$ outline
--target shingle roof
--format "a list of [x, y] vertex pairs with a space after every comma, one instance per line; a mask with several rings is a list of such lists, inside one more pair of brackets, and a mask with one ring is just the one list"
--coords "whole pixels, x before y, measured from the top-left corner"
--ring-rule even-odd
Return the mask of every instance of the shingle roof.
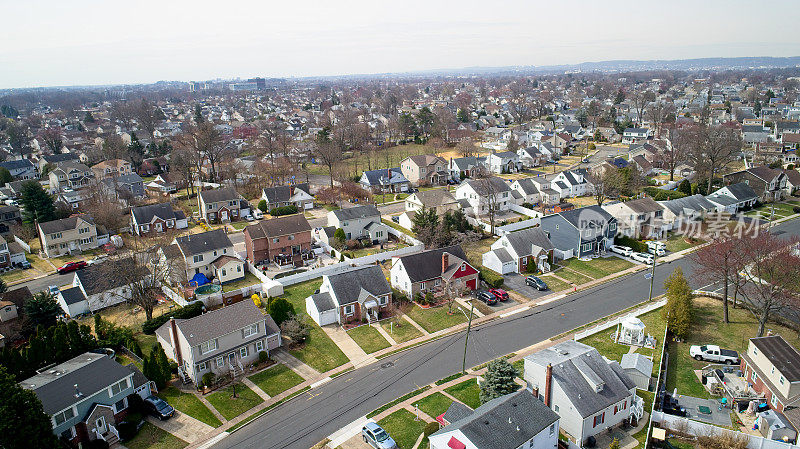
[[201, 199], [207, 204], [210, 203], [214, 203], [224, 201], [238, 200], [240, 196], [235, 189], [228, 187], [224, 188], [211, 190], [205, 190], [200, 192]]
[[435, 207], [448, 204], [456, 203], [456, 200], [450, 192], [445, 188], [437, 188], [439, 189], [421, 190], [413, 194], [420, 202], [420, 203], [426, 207]]
[[479, 195], [484, 196], [488, 196], [490, 192], [496, 195], [503, 192], [507, 192], [511, 189], [505, 181], [498, 177], [489, 177], [491, 178], [475, 179], [471, 179], [466, 182]]
[[357, 301], [362, 295], [362, 290], [374, 296], [379, 296], [391, 293], [391, 288], [379, 266], [373, 265], [359, 268], [345, 272], [328, 276], [331, 287], [335, 296], [341, 305], [348, 304]]
[[442, 254], [446, 252], [466, 261], [467, 257], [460, 245], [456, 245], [448, 247], [428, 250], [422, 252], [401, 257], [399, 259], [402, 263], [412, 283], [436, 278], [442, 276]]
[[665, 208], [649, 197], [642, 198], [626, 201], [624, 204], [631, 208], [635, 212], [640, 214], [658, 212], [656, 211], [661, 211]]
[[554, 248], [546, 234], [540, 227], [534, 227], [532, 228], [524, 229], [510, 233], [505, 236], [518, 256], [522, 257], [532, 254], [532, 244], [547, 251], [551, 250]]
[[780, 170], [772, 169], [766, 166], [761, 166], [757, 167], [753, 167], [746, 170], [752, 174], [768, 183], [777, 177], [782, 173]]
[[292, 197], [292, 189], [296, 190], [300, 190], [310, 195], [309, 185], [306, 183], [289, 186], [282, 186], [268, 187], [263, 189], [263, 193], [266, 197], [269, 203], [286, 202]]
[[792, 382], [800, 381], [800, 353], [778, 334], [773, 336], [759, 337], [750, 339], [753, 343], [762, 353], [781, 373], [785, 377], [787, 381]]
[[[176, 319], [176, 325], [191, 347], [206, 341], [228, 334], [249, 325], [263, 321], [266, 317], [252, 301], [246, 300], [188, 319]], [[169, 321], [160, 327], [170, 326]]]
[[316, 307], [318, 312], [322, 312], [332, 310], [336, 308], [335, 304], [332, 298], [328, 292], [323, 292], [311, 295], [311, 298], [314, 303]]
[[[111, 274], [115, 272], [129, 273], [136, 269], [134, 261], [130, 258], [108, 261], [101, 264], [90, 265], [83, 269], [76, 271], [75, 274], [87, 295], [93, 295], [127, 285], [133, 280], [127, 276], [112, 276]], [[140, 266], [138, 267], [143, 277], [147, 268]]]
[[[394, 183], [406, 183], [408, 181], [402, 173], [400, 168], [392, 168], [390, 169], [380, 169], [364, 171], [363, 174], [366, 178], [369, 185], [371, 186], [388, 185]], [[392, 177], [387, 177], [390, 171]]]
[[650, 376], [652, 372], [653, 362], [652, 360], [642, 354], [632, 353], [625, 353], [622, 357], [620, 365], [622, 369], [634, 369], [643, 374]]
[[26, 168], [33, 168], [33, 165], [31, 161], [27, 159], [19, 159], [15, 160], [8, 160], [0, 162], [0, 167], [3, 167], [9, 170], [12, 170]]
[[251, 239], [263, 238], [295, 234], [306, 231], [310, 232], [311, 228], [307, 220], [303, 214], [294, 214], [261, 221], [257, 224], [246, 226], [246, 230]]
[[335, 210], [333, 213], [340, 221], [352, 220], [353, 219], [380, 216], [380, 213], [374, 205], [369, 204], [367, 205], [357, 206], [355, 207]]
[[216, 249], [228, 248], [233, 246], [227, 235], [222, 228], [202, 233], [178, 237], [176, 241], [183, 253], [187, 257], [205, 252], [212, 251]]
[[584, 221], [591, 220], [599, 220], [606, 223], [613, 219], [614, 217], [600, 207], [600, 206], [593, 205], [558, 213], [565, 219], [578, 229], [583, 229], [585, 225]]
[[60, 293], [64, 300], [67, 305], [71, 305], [86, 300], [85, 296], [79, 287], [72, 287], [67, 289], [61, 290]]
[[39, 223], [39, 227], [45, 235], [75, 229], [79, 218], [88, 222], [94, 224], [92, 217], [86, 214], [78, 214], [67, 218], [41, 223]]
[[469, 416], [473, 413], [472, 409], [466, 405], [460, 402], [453, 400], [451, 404], [443, 415], [442, 418], [449, 423], [453, 423], [457, 421], [465, 418]]
[[794, 169], [788, 170], [790, 169], [786, 169], [785, 168], [784, 173], [787, 177], [790, 183], [794, 186], [800, 186], [800, 172]]
[[733, 195], [736, 200], [741, 201], [753, 200], [758, 198], [758, 196], [752, 188], [747, 184], [743, 182], [739, 183], [733, 184], [726, 186], [728, 191]]
[[519, 185], [523, 192], [527, 195], [537, 194], [539, 191], [537, 187], [532, 178], [525, 178], [517, 180], [518, 185]]
[[471, 415], [452, 423], [431, 435], [439, 435], [459, 429], [476, 448], [515, 448], [520, 447], [525, 443], [557, 421], [560, 417], [543, 403], [523, 388], [521, 391], [496, 398], [475, 409]]
[[167, 202], [134, 207], [131, 212], [139, 224], [150, 223], [155, 216], [163, 220], [178, 219], [186, 218], [182, 211], [175, 211], [170, 203]]

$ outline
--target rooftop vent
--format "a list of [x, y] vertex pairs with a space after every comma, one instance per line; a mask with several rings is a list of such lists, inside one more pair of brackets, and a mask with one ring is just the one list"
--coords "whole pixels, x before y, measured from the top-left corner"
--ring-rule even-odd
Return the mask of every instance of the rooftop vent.
[[74, 396], [77, 398], [80, 398], [84, 396], [82, 392], [79, 390], [78, 385], [79, 384], [74, 384], [75, 392]]

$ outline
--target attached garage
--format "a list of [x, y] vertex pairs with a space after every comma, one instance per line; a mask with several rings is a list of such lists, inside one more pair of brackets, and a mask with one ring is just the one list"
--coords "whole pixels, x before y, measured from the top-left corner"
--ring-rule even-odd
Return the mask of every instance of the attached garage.
[[330, 324], [334, 324], [338, 322], [338, 316], [337, 309], [329, 293], [325, 292], [321, 292], [310, 296], [306, 298], [306, 310], [309, 315], [315, 322], [321, 326]]
[[477, 279], [471, 279], [466, 282], [467, 287], [472, 290], [476, 290], [477, 288]]
[[501, 274], [506, 274], [516, 272], [517, 268], [517, 263], [505, 248], [500, 248], [495, 250], [489, 251], [483, 254], [482, 259], [482, 264], [483, 266]]

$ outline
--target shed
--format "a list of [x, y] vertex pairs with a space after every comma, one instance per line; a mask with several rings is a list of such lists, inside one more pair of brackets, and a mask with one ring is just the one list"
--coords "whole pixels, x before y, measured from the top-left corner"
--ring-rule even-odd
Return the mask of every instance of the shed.
[[759, 413], [758, 422], [759, 431], [765, 438], [792, 443], [797, 439], [797, 432], [787, 418], [779, 411], [770, 409], [763, 412]]
[[653, 360], [641, 354], [635, 353], [627, 353], [622, 356], [620, 365], [625, 373], [636, 384], [637, 388], [644, 390], [649, 390], [653, 366]]

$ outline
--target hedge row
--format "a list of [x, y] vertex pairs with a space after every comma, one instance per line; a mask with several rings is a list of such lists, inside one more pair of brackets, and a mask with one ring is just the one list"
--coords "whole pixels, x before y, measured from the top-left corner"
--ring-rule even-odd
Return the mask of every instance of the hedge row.
[[171, 319], [169, 318], [186, 319], [198, 316], [202, 313], [204, 306], [202, 302], [195, 302], [186, 306], [153, 318], [144, 322], [142, 326], [142, 332], [146, 334], [154, 334], [155, 330]]
[[494, 288], [498, 288], [502, 286], [504, 282], [504, 278], [499, 274], [487, 268], [480, 268], [480, 279], [484, 281], [489, 287]]
[[647, 245], [644, 243], [627, 236], [621, 235], [615, 236], [615, 245], [625, 246], [630, 247], [633, 251], [638, 252], [642, 252], [647, 253], [648, 251]]
[[293, 205], [285, 206], [274, 208], [269, 211], [270, 215], [274, 217], [286, 215], [296, 214], [298, 211], [297, 207]]
[[642, 190], [655, 201], [663, 201], [682, 198], [687, 195], [682, 192], [674, 190], [666, 190], [655, 187], [646, 187]]

